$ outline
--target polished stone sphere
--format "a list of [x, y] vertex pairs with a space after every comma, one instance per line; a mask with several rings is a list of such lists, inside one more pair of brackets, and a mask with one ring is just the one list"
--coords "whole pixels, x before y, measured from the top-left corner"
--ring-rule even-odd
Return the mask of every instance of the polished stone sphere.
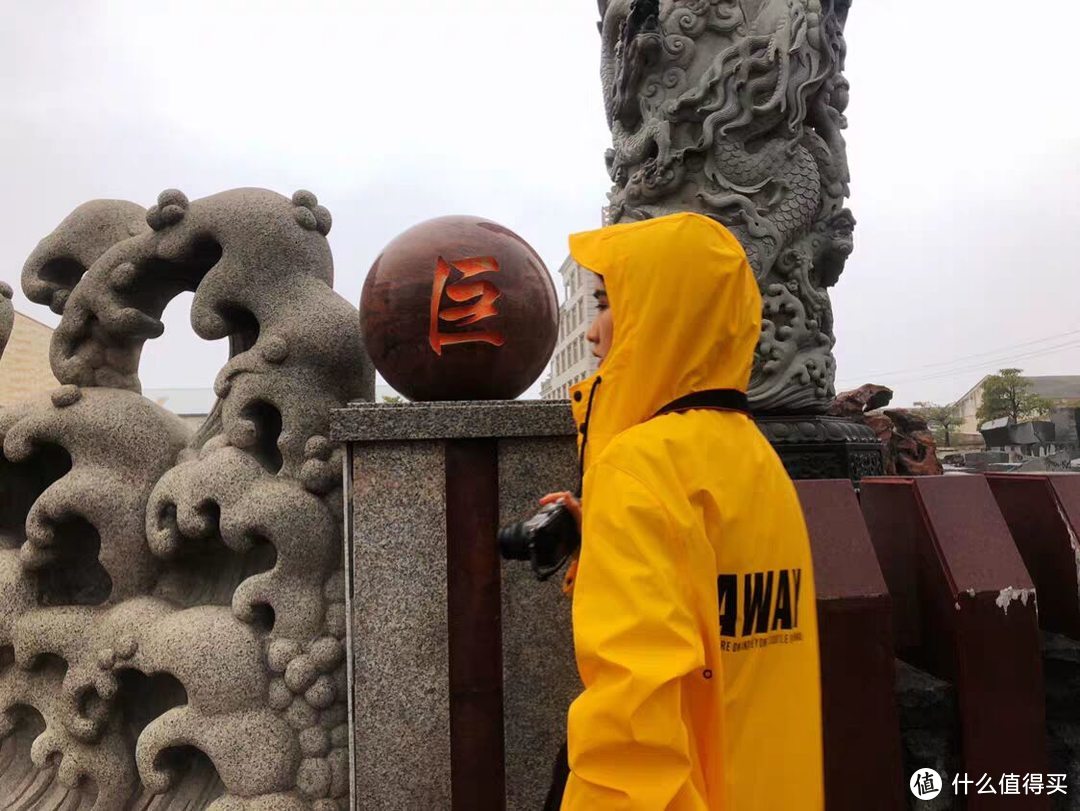
[[446, 216], [423, 222], [405, 231], [388, 244], [369, 271], [362, 293], [360, 314], [363, 336], [375, 367], [392, 387], [414, 401], [514, 399], [536, 381], [551, 357], [558, 334], [558, 307], [555, 289], [547, 269], [536, 251], [514, 232], [489, 220], [466, 216]]

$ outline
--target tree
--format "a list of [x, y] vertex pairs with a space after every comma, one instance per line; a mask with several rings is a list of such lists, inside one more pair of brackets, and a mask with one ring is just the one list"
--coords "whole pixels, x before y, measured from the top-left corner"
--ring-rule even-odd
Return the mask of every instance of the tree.
[[1037, 395], [1032, 391], [1030, 382], [1022, 376], [1022, 370], [1010, 368], [999, 370], [998, 374], [988, 376], [982, 385], [982, 402], [977, 412], [977, 419], [980, 425], [988, 421], [1007, 417], [1016, 422], [1046, 414], [1052, 406], [1051, 402]]
[[959, 411], [955, 405], [940, 405], [930, 402], [916, 402], [914, 411], [927, 422], [930, 428], [941, 431], [943, 435], [943, 444], [947, 447], [951, 445], [951, 429], [961, 423], [962, 419]]

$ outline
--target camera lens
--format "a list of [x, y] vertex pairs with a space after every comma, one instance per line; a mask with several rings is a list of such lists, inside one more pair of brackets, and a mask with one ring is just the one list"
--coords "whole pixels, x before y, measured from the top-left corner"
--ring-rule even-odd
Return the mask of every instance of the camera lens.
[[529, 545], [530, 541], [530, 536], [524, 526], [524, 522], [519, 522], [500, 529], [497, 536], [501, 555], [506, 560], [526, 561], [530, 559]]

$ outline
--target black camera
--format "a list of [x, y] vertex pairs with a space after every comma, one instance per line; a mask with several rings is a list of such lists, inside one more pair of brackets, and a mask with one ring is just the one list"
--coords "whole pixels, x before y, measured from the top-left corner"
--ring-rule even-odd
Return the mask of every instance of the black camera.
[[507, 560], [529, 561], [538, 580], [546, 580], [556, 573], [580, 545], [580, 535], [576, 520], [569, 510], [563, 504], [552, 504], [544, 507], [527, 520], [512, 524], [499, 530], [498, 540], [502, 557]]

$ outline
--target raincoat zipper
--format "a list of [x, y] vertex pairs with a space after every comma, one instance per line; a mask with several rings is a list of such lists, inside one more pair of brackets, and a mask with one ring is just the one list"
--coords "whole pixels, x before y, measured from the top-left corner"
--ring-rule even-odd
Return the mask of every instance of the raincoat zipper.
[[583, 486], [585, 466], [585, 455], [588, 438], [588, 429], [597, 390], [603, 379], [600, 375], [597, 375], [591, 387], [587, 404], [585, 418], [579, 430], [582, 436], [582, 439], [579, 451], [579, 485], [577, 494], [579, 498], [583, 495]]

